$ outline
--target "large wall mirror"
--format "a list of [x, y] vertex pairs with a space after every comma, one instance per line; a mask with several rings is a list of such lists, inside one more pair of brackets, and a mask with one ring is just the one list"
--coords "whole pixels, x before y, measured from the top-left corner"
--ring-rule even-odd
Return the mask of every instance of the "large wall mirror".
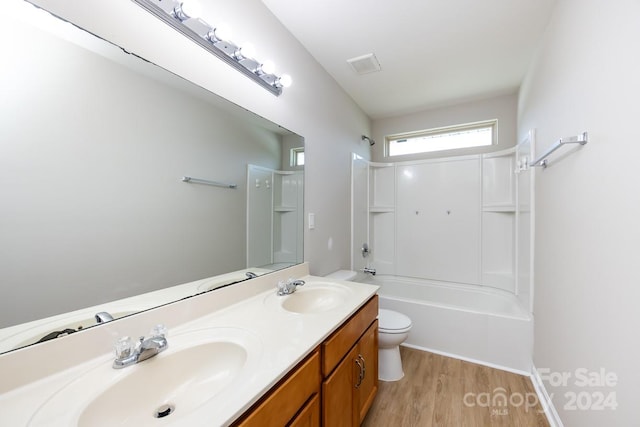
[[[0, 27], [0, 44], [4, 63], [0, 70], [0, 193], [2, 197], [0, 217], [0, 353], [90, 326], [100, 320], [93, 315], [105, 311], [115, 318], [302, 262], [302, 228], [303, 172], [300, 165], [292, 165], [290, 158], [302, 148], [304, 139], [147, 62], [25, 3], [23, 8], [36, 18], [10, 19]], [[183, 181], [183, 176], [235, 185], [235, 188]]]

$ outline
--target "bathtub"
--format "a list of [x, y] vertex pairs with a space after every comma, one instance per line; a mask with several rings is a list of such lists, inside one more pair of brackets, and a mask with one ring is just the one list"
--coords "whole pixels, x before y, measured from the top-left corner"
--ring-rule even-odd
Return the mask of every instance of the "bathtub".
[[412, 329], [404, 345], [502, 369], [526, 375], [530, 374], [532, 366], [533, 338], [533, 318], [519, 302], [516, 296], [502, 290], [471, 285], [466, 285], [397, 276], [380, 275], [363, 278], [359, 281], [380, 286], [379, 292], [380, 307], [397, 311], [405, 314], [412, 319]]

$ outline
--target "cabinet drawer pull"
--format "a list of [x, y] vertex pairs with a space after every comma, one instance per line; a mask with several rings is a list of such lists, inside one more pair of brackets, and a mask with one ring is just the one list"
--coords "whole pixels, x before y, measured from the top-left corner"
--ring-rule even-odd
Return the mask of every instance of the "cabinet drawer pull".
[[361, 359], [359, 356], [358, 358], [354, 360], [356, 364], [357, 365], [358, 365], [360, 371], [358, 376], [358, 380], [356, 384], [355, 385], [356, 390], [362, 383], [364, 375], [363, 372], [363, 366], [360, 359]]
[[366, 367], [365, 360], [361, 354], [359, 354], [358, 357], [361, 361], [362, 366], [361, 383], [363, 379], [364, 380], [366, 373]]

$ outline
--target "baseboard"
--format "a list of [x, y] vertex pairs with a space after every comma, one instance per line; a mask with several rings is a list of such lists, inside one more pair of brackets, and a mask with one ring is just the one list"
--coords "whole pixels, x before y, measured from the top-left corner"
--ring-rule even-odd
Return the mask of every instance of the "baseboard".
[[551, 427], [564, 427], [562, 422], [558, 414], [539, 374], [534, 365], [530, 377], [539, 400], [542, 406], [548, 421]]
[[531, 376], [531, 372], [516, 369], [491, 363], [484, 361], [466, 357], [442, 351], [424, 347], [418, 346], [412, 344], [402, 343], [401, 346], [429, 352], [473, 363], [517, 374], [529, 377]]

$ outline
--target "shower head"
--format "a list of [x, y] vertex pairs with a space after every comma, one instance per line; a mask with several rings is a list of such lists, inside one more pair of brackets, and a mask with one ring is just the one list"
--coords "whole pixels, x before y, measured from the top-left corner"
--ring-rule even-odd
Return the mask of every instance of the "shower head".
[[364, 140], [368, 141], [370, 146], [372, 146], [376, 143], [375, 142], [374, 140], [370, 138], [365, 135], [362, 135], [361, 138], [364, 142]]

